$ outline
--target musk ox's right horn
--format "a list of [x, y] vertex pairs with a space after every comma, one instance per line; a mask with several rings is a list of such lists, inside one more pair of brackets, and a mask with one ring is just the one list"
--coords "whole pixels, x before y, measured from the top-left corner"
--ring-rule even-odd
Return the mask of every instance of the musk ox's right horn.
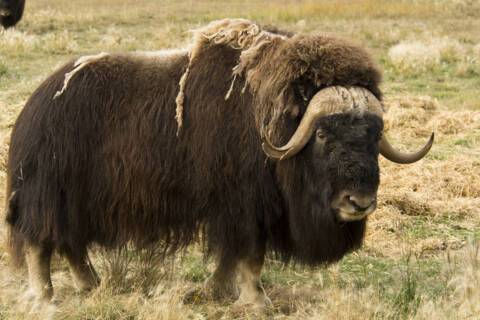
[[361, 113], [368, 111], [377, 114], [381, 117], [383, 111], [380, 103], [371, 92], [363, 88], [357, 87], [351, 87], [347, 88], [339, 86], [333, 86], [323, 89], [315, 94], [309, 103], [297, 129], [288, 142], [283, 147], [277, 147], [273, 145], [265, 134], [262, 134], [263, 143], [262, 146], [265, 153], [271, 158], [279, 160], [287, 159], [297, 154], [307, 143], [311, 137], [315, 129], [315, 123], [319, 118], [330, 114], [351, 111], [356, 111]]

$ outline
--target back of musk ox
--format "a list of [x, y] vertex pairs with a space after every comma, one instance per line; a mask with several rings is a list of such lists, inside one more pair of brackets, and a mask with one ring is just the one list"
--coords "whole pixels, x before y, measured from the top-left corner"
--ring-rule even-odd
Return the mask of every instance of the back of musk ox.
[[[217, 258], [218, 267], [200, 292], [215, 298], [239, 298], [237, 303], [264, 306], [269, 303], [259, 281], [265, 254], [269, 252], [283, 260], [312, 265], [335, 262], [362, 244], [367, 217], [375, 210], [379, 176], [378, 153], [395, 162], [412, 163], [424, 157], [432, 145], [433, 138], [418, 152], [407, 154], [396, 151], [383, 135], [383, 111], [379, 86], [381, 76], [369, 55], [361, 48], [342, 40], [322, 35], [288, 34], [267, 30], [245, 19], [216, 21], [196, 31], [190, 49], [142, 53], [92, 55], [68, 63], [53, 74], [33, 93], [17, 120], [12, 133], [8, 162], [7, 215], [11, 255], [17, 263], [26, 258], [32, 288], [38, 299], [49, 300], [54, 294], [50, 276], [50, 258], [54, 250], [67, 258], [78, 289], [89, 290], [100, 281], [86, 253], [93, 244], [115, 249], [132, 243], [140, 249], [154, 245], [171, 254], [182, 249], [202, 236], [207, 253]], [[235, 282], [238, 273], [240, 293]]]
[[0, 0], [0, 24], [5, 28], [9, 28], [15, 26], [21, 19], [23, 15], [25, 3], [25, 0]]

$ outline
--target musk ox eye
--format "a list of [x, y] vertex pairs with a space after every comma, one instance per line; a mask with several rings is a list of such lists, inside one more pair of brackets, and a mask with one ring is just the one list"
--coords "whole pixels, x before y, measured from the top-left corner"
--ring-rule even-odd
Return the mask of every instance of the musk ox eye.
[[321, 129], [318, 129], [316, 132], [317, 141], [318, 140], [325, 141], [326, 139], [326, 137], [324, 133]]

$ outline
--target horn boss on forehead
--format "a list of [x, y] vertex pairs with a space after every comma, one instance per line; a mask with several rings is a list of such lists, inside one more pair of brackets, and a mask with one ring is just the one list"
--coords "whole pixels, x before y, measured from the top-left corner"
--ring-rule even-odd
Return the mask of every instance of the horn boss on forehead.
[[[272, 159], [281, 160], [290, 158], [294, 156], [303, 149], [310, 139], [315, 129], [315, 123], [319, 118], [333, 114], [351, 112], [362, 115], [366, 112], [375, 114], [382, 118], [383, 116], [383, 109], [381, 103], [371, 92], [364, 88], [358, 87], [331, 86], [319, 91], [310, 101], [297, 129], [288, 142], [283, 146], [277, 147], [272, 144], [264, 132], [262, 135], [262, 147], [265, 153]], [[384, 157], [393, 162], [404, 164], [412, 163], [418, 161], [426, 155], [432, 146], [434, 138], [433, 132], [429, 140], [419, 151], [412, 153], [403, 153], [393, 148], [383, 134], [379, 144], [380, 152]]]

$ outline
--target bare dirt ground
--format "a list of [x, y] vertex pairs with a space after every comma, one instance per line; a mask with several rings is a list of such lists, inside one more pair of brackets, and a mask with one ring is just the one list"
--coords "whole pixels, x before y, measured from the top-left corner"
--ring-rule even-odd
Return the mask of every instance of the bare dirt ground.
[[[104, 0], [100, 1], [32, 0], [27, 2], [25, 17], [16, 29], [0, 32], [0, 200], [2, 213], [5, 199], [5, 163], [11, 128], [26, 99], [47, 75], [72, 57], [88, 54], [183, 47], [189, 43], [190, 34], [186, 31], [224, 17], [241, 17], [299, 32], [324, 32], [351, 39], [367, 47], [384, 70], [383, 89], [389, 111], [385, 121], [390, 139], [406, 150], [416, 147], [426, 140], [432, 130], [436, 132], [436, 142], [430, 154], [418, 163], [402, 167], [381, 159], [382, 181], [379, 193], [379, 208], [370, 219], [365, 246], [333, 266], [311, 269], [284, 265], [269, 259], [263, 275], [266, 290], [273, 302], [274, 308], [264, 313], [236, 309], [227, 304], [210, 303], [195, 305], [182, 305], [182, 296], [189, 288], [201, 284], [211, 272], [211, 261], [205, 265], [200, 251], [195, 248], [175, 259], [160, 262], [155, 255], [147, 252], [93, 252], [93, 263], [99, 268], [103, 281], [100, 287], [87, 295], [76, 294], [64, 260], [54, 259], [55, 303], [34, 313], [25, 293], [27, 284], [25, 270], [10, 270], [3, 239], [0, 243], [0, 319], [258, 319], [476, 319], [480, 318], [480, 35], [480, 4], [476, 1], [461, 0], [347, 1], [231, 1], [218, 0], [190, 1]], [[0, 237], [4, 238], [6, 229], [1, 218]]]

